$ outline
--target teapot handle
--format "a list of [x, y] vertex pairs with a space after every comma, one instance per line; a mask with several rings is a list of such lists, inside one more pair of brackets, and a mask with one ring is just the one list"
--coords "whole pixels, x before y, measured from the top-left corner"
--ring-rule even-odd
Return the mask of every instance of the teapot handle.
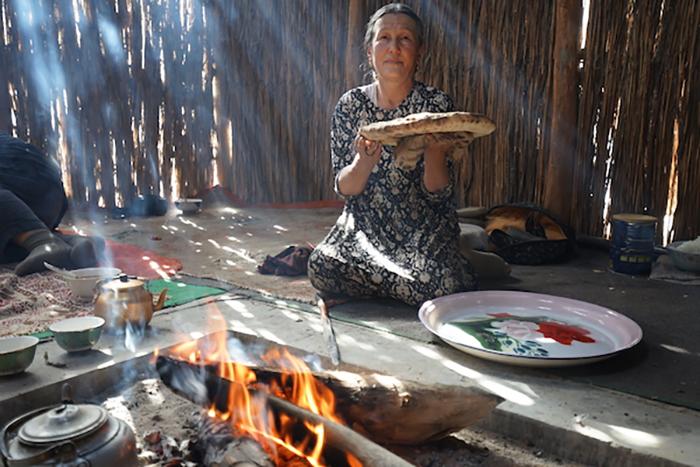
[[167, 297], [167, 293], [168, 289], [164, 288], [160, 293], [157, 300], [156, 304], [154, 306], [154, 311], [158, 311], [162, 309], [165, 303], [165, 301]]

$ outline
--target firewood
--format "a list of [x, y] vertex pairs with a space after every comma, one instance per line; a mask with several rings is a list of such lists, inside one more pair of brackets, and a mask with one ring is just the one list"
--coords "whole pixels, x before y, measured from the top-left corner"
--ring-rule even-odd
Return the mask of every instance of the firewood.
[[[410, 467], [409, 463], [382, 447], [374, 443], [348, 428], [270, 394], [265, 393], [255, 388], [249, 388], [251, 395], [257, 396], [262, 395], [266, 397], [269, 405], [273, 408], [297, 419], [315, 424], [323, 424], [327, 431], [328, 439], [334, 448], [342, 450], [353, 455], [364, 465], [371, 465], [377, 467]], [[226, 380], [216, 375], [213, 367], [209, 368], [199, 368], [190, 363], [173, 359], [167, 357], [159, 356], [156, 363], [156, 367], [164, 383], [177, 393], [191, 400], [203, 403], [205, 407], [212, 404], [224, 410], [228, 404], [227, 397], [230, 393], [229, 386], [237, 383]], [[205, 402], [202, 394], [207, 394]]]
[[[313, 373], [314, 377], [333, 391], [336, 399], [336, 411], [353, 429], [380, 443], [387, 444], [419, 444], [441, 438], [475, 423], [489, 414], [504, 399], [478, 388], [440, 385], [426, 385], [377, 374], [362, 374], [352, 371], [331, 371], [324, 373]], [[201, 387], [193, 390], [196, 396], [208, 400], [217, 400], [216, 393], [223, 391], [216, 383], [217, 368], [213, 365], [200, 368], [165, 356], [159, 356], [157, 363], [161, 377], [168, 367], [189, 366], [189, 371], [199, 375]], [[284, 370], [254, 366], [247, 366], [255, 373], [259, 383], [279, 382]], [[192, 385], [194, 381], [187, 379], [184, 384]]]
[[323, 424], [328, 432], [329, 441], [335, 446], [355, 455], [364, 465], [379, 467], [410, 467], [410, 464], [398, 456], [365, 438], [359, 434], [348, 428], [295, 405], [287, 401], [270, 395], [269, 400], [271, 405], [299, 419], [303, 419], [315, 424]]
[[236, 435], [229, 424], [207, 416], [203, 415], [198, 425], [194, 451], [203, 465], [213, 467], [225, 466], [268, 467], [274, 467], [274, 463], [260, 445], [253, 439]]
[[474, 424], [489, 415], [492, 411], [503, 399], [493, 394], [476, 387], [451, 386], [436, 384], [427, 385], [411, 381], [404, 381], [378, 374], [362, 375], [345, 371], [332, 371], [322, 380], [336, 395], [336, 408], [355, 430], [365, 433], [372, 439], [381, 443], [415, 445], [439, 439]]

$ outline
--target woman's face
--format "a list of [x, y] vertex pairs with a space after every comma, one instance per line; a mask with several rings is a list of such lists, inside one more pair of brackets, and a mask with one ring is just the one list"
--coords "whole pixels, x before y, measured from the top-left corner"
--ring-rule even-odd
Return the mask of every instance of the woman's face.
[[378, 80], [402, 82], [408, 79], [412, 80], [414, 75], [417, 61], [420, 51], [420, 45], [417, 40], [414, 21], [409, 17], [403, 14], [386, 14], [375, 23], [373, 39], [367, 52], [369, 61], [375, 71]]

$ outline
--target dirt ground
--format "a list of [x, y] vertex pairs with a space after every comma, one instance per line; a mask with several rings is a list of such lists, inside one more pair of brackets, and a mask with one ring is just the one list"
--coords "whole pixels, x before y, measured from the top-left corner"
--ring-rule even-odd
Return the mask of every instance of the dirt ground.
[[[146, 379], [123, 391], [117, 396], [107, 397], [102, 405], [114, 416], [123, 420], [132, 428], [136, 436], [140, 466], [194, 466], [199, 464], [188, 459], [191, 440], [200, 411], [198, 406], [174, 393], [158, 379]], [[415, 465], [422, 467], [452, 467], [491, 466], [495, 467], [524, 466], [541, 467], [578, 465], [550, 456], [536, 446], [523, 446], [513, 441], [484, 431], [464, 430], [442, 440], [424, 445], [412, 447], [388, 447], [394, 452]]]

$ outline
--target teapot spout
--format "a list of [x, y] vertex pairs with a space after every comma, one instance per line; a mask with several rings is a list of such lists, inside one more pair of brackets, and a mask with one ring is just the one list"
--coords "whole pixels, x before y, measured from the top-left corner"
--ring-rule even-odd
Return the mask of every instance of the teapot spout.
[[155, 305], [154, 306], [154, 311], [158, 311], [162, 309], [165, 303], [165, 301], [167, 297], [167, 293], [168, 289], [166, 288], [159, 293], [158, 299]]

